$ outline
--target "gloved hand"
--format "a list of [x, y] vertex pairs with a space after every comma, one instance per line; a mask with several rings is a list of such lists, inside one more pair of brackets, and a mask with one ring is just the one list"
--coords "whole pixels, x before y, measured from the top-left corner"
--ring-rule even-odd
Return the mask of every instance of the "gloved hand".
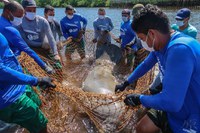
[[120, 85], [116, 85], [115, 89], [115, 93], [124, 91], [129, 84], [128, 80], [127, 82], [126, 80], [124, 83]]
[[53, 57], [55, 61], [57, 61], [61, 62], [61, 59], [59, 55], [58, 54]]
[[140, 95], [136, 94], [131, 94], [127, 95], [124, 101], [124, 103], [128, 106], [132, 106], [133, 107], [137, 106], [141, 104], [140, 99]]
[[54, 69], [46, 64], [44, 70], [49, 74], [54, 74], [55, 73]]
[[97, 39], [96, 38], [92, 40], [93, 43], [97, 43]]
[[109, 33], [109, 30], [104, 30], [104, 33], [107, 33], [105, 34]]
[[44, 77], [42, 78], [38, 78], [38, 82], [37, 85], [40, 86], [45, 86], [47, 88], [52, 87], [50, 88], [54, 88], [57, 86], [51, 82], [54, 81], [49, 77]]
[[153, 95], [160, 93], [162, 90], [162, 83], [159, 84], [159, 85], [154, 88], [150, 88], [149, 90], [152, 96]]

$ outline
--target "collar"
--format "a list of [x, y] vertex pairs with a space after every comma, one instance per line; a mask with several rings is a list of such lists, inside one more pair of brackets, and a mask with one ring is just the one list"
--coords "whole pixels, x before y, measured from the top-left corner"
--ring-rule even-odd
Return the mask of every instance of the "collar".
[[9, 26], [12, 26], [11, 22], [3, 16], [1, 16], [1, 17], [5, 23]]

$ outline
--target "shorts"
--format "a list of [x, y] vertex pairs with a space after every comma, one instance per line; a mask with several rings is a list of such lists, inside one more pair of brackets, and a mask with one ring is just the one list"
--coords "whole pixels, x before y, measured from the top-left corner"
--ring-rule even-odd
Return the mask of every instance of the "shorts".
[[[75, 52], [76, 49], [77, 51], [81, 57], [82, 58], [86, 57], [85, 56], [85, 43], [83, 39], [79, 42], [81, 43], [72, 43], [67, 45], [66, 48], [65, 52], [66, 56], [72, 56], [70, 55]], [[72, 57], [68, 57], [70, 58]]]
[[17, 101], [5, 108], [1, 110], [0, 111], [0, 119], [6, 122], [10, 123], [14, 123], [19, 125], [25, 128], [31, 132], [32, 133], [37, 133], [46, 128], [48, 122], [47, 118], [43, 115], [42, 111], [40, 110], [38, 105], [24, 93], [24, 94], [20, 96], [20, 97]]
[[150, 109], [147, 113], [147, 115], [152, 121], [156, 126], [162, 130], [162, 133], [173, 133], [171, 129], [170, 128], [168, 120], [167, 115], [165, 112], [153, 109]]

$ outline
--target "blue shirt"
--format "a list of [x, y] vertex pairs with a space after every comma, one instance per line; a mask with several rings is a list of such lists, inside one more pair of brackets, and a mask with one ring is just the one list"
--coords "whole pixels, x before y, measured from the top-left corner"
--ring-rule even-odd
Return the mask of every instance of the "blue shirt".
[[34, 85], [36, 84], [38, 79], [35, 77], [29, 76], [22, 73], [22, 68], [11, 50], [5, 37], [0, 33], [0, 75], [0, 109], [2, 109], [6, 107], [14, 102], [19, 99], [19, 98], [25, 91], [25, 84]]
[[[86, 18], [85, 18], [78, 14], [74, 14], [73, 18], [71, 19], [70, 20], [67, 16], [63, 18], [60, 22], [62, 31], [64, 36], [66, 39], [71, 36], [74, 38], [78, 38], [79, 32], [82, 28], [85, 29], [87, 25], [87, 21]], [[81, 26], [81, 21], [83, 24], [83, 26]]]
[[163, 88], [162, 92], [156, 95], [149, 96], [145, 95], [141, 95], [140, 99], [142, 103], [145, 107], [153, 108], [159, 110], [167, 112], [167, 114], [170, 126], [174, 133], [183, 133], [195, 131], [199, 133], [200, 131], [200, 80], [200, 43], [196, 40], [188, 36], [178, 32], [176, 32], [171, 38], [170, 42], [162, 50], [155, 52], [151, 52], [149, 56], [142, 62], [130, 76], [128, 80], [130, 83], [142, 76], [147, 72], [159, 61], [160, 69], [163, 75]]
[[20, 34], [18, 30], [14, 27], [12, 25], [9, 21], [2, 16], [0, 18], [0, 31], [6, 38], [8, 42], [11, 49], [15, 55], [15, 56], [19, 56], [20, 55], [22, 51], [26, 53], [34, 59], [37, 64], [43, 68], [44, 68], [46, 64], [42, 61], [40, 57], [31, 49], [23, 39]]
[[126, 45], [135, 39], [136, 35], [131, 26], [131, 22], [132, 23], [130, 19], [129, 21], [125, 22], [124, 21], [121, 25], [120, 32], [121, 46], [123, 48], [125, 48]]
[[105, 33], [105, 31], [109, 31], [108, 32], [112, 31], [114, 27], [111, 19], [109, 18], [111, 17], [106, 16], [102, 19], [98, 18], [95, 19], [93, 23], [94, 31], [94, 38], [101, 42], [101, 44], [110, 44], [111, 42], [111, 34], [109, 33]]

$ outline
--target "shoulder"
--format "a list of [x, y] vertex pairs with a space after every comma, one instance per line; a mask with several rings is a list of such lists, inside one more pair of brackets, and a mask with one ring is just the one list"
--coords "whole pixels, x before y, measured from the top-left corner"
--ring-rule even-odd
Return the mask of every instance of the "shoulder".
[[171, 27], [173, 30], [178, 30], [179, 26], [178, 28], [177, 24], [172, 24]]
[[14, 27], [12, 26], [7, 26], [9, 27], [5, 27], [3, 30], [3, 34], [6, 35], [10, 35], [11, 39], [13, 37], [20, 36], [20, 34], [18, 30]]
[[193, 32], [197, 32], [197, 30], [193, 25], [189, 24], [188, 31]]
[[59, 21], [62, 22], [66, 21], [66, 16], [64, 17]]
[[93, 22], [94, 23], [98, 23], [96, 22], [100, 19], [96, 18]]
[[111, 20], [111, 18], [109, 16], [105, 16], [105, 19], [109, 20], [110, 22]]

